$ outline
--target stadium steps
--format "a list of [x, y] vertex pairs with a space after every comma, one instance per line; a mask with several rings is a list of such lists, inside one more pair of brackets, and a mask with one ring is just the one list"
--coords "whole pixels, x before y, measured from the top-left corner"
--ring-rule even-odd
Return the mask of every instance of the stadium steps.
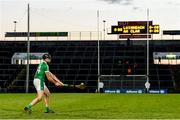
[[18, 71], [19, 67], [18, 65], [4, 64], [5, 65], [0, 64], [0, 73], [1, 71], [0, 77], [1, 85], [0, 83], [1, 88], [6, 89], [8, 84], [9, 84], [11, 80], [13, 80], [15, 77], [17, 73], [18, 75]]
[[[26, 74], [26, 68], [21, 69], [21, 71], [18, 73], [15, 79], [7, 87], [8, 90], [11, 89], [12, 87], [16, 85], [16, 86], [20, 84], [17, 84], [16, 82], [18, 82], [20, 80], [20, 77], [22, 76], [22, 74]], [[15, 83], [16, 83], [16, 84]]]

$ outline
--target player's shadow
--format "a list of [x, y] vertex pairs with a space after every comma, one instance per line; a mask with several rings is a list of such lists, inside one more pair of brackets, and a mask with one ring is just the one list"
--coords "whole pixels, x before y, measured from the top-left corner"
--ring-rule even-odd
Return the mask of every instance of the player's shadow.
[[3, 108], [0, 110], [7, 111], [14, 111], [14, 109], [11, 109]]
[[98, 108], [100, 109], [84, 109], [72, 110], [66, 111], [69, 112], [80, 112], [87, 111], [85, 112], [89, 111], [87, 112], [95, 111], [108, 110], [106, 109], [102, 109]]

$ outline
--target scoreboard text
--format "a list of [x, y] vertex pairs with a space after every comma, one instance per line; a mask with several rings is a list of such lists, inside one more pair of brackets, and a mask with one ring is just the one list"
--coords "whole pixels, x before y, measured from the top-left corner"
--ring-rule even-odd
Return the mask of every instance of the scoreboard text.
[[147, 26], [143, 25], [135, 25], [133, 26], [112, 26], [111, 29], [112, 30], [111, 33], [114, 34], [147, 34], [148, 31], [150, 33], [148, 34], [159, 34], [160, 30], [160, 29], [159, 25], [150, 25], [148, 30], [147, 32]]
[[147, 32], [150, 34], [159, 34], [160, 30], [160, 26], [158, 25], [153, 25], [153, 22], [151, 21], [119, 21], [117, 26], [112, 26], [111, 29], [111, 34], [147, 34]]

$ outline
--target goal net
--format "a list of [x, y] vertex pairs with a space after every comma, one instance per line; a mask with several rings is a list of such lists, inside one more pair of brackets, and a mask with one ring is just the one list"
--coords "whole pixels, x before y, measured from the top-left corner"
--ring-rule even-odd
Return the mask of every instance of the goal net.
[[144, 92], [145, 90], [145, 84], [147, 80], [147, 76], [145, 75], [101, 75], [100, 78], [100, 83], [103, 84], [103, 88], [104, 92], [114, 92], [116, 93], [123, 92], [127, 93], [127, 91], [132, 92], [134, 91], [134, 93], [139, 92]]

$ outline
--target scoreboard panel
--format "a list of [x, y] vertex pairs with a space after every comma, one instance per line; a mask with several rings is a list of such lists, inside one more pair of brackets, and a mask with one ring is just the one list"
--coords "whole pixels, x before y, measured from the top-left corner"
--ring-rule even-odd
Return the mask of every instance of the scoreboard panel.
[[119, 39], [125, 39], [130, 38], [135, 39], [144, 38], [148, 38], [146, 37], [151, 38], [151, 35], [146, 36], [148, 35], [135, 34], [137, 35], [131, 35], [125, 34], [127, 35], [119, 35]]
[[[139, 25], [147, 26], [148, 21], [147, 23], [147, 21], [119, 21], [118, 24], [118, 26], [134, 26], [136, 25], [141, 26]], [[149, 20], [149, 25], [152, 25], [153, 23], [154, 22], [150, 21]]]
[[[111, 26], [111, 34], [147, 34], [147, 26], [145, 25], [135, 25], [131, 26]], [[160, 29], [159, 25], [150, 25], [149, 28], [149, 34], [159, 34], [160, 30]]]
[[152, 34], [159, 34], [160, 32], [160, 26], [158, 25], [153, 25], [149, 26], [149, 33]]
[[[30, 37], [59, 37], [57, 36], [62, 37], [67, 37], [68, 36], [68, 32], [30, 32]], [[27, 35], [27, 32], [6, 32], [5, 37], [27, 37], [28, 33]]]

